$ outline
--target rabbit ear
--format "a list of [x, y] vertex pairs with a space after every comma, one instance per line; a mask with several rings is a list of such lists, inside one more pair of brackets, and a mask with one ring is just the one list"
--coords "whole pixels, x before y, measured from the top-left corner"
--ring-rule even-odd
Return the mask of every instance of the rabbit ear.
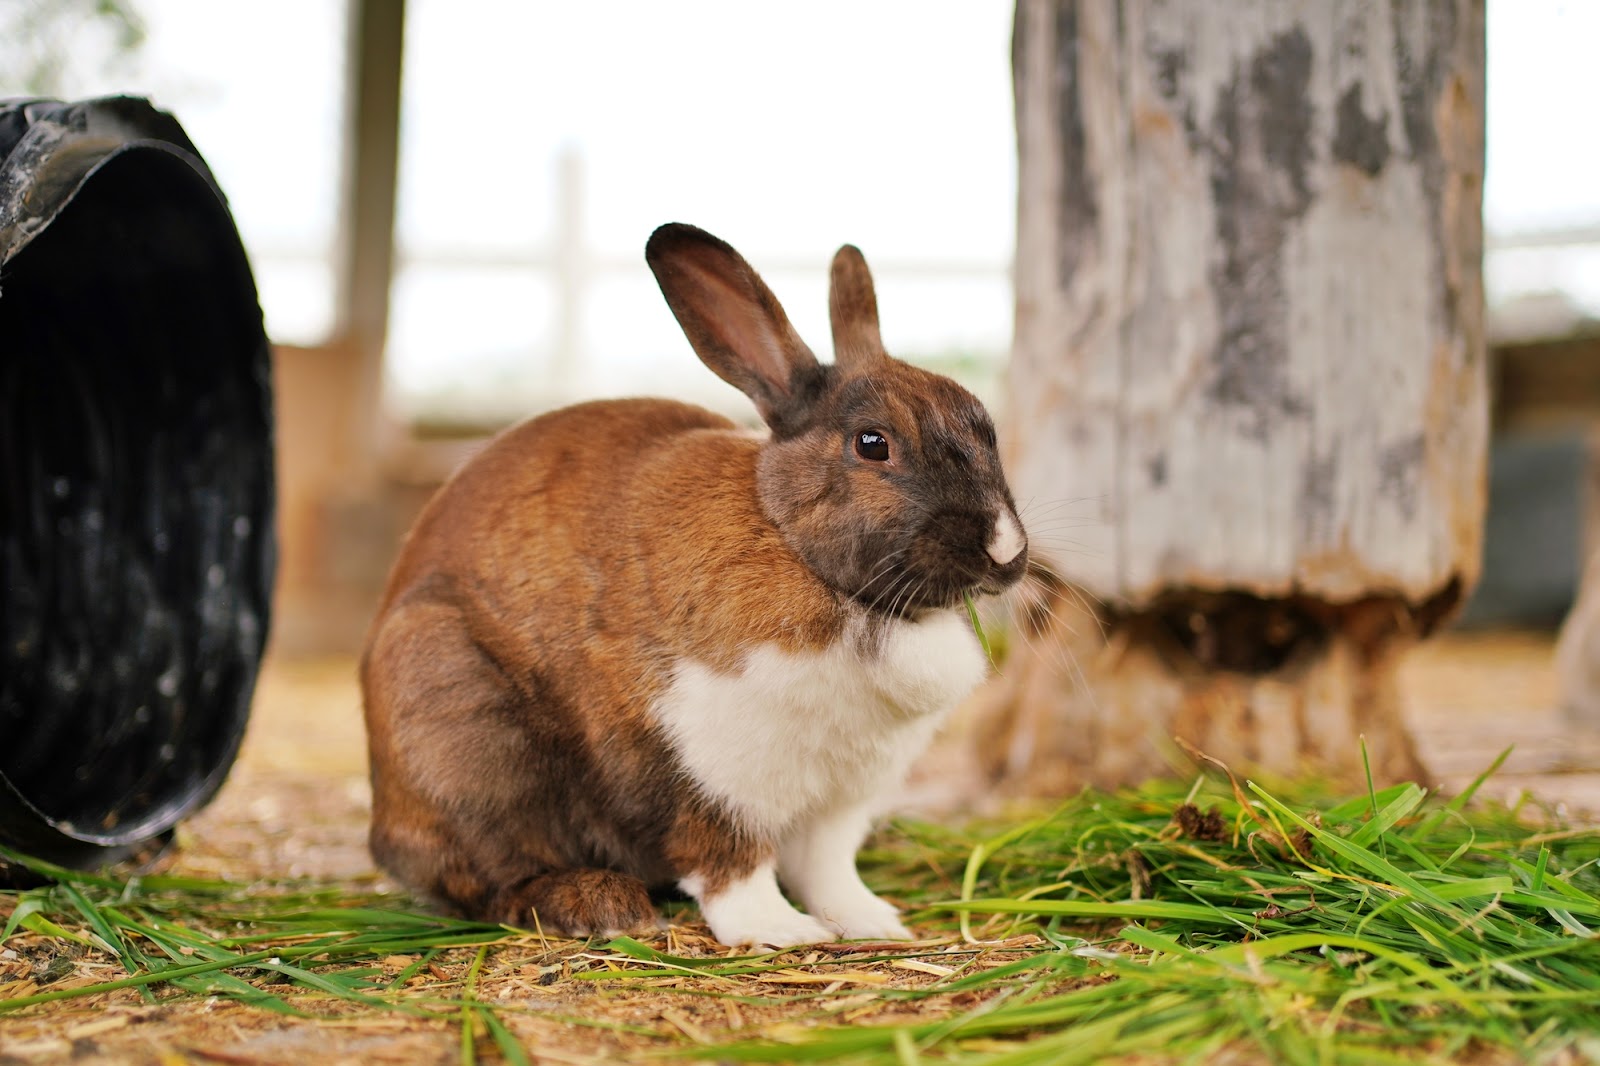
[[857, 366], [886, 357], [880, 336], [875, 292], [872, 277], [862, 253], [855, 246], [846, 244], [840, 248], [833, 259], [830, 278], [830, 312], [836, 363], [843, 367]]
[[801, 416], [814, 393], [822, 370], [811, 351], [795, 332], [778, 301], [751, 266], [729, 244], [693, 226], [674, 222], [658, 228], [647, 243], [646, 258], [670, 307], [698, 355], [711, 370], [751, 398], [764, 421], [778, 433]]

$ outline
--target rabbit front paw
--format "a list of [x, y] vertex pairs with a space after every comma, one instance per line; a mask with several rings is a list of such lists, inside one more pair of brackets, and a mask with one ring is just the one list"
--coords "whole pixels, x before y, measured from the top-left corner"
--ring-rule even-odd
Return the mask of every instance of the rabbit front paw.
[[745, 877], [725, 882], [712, 889], [706, 875], [696, 874], [682, 880], [680, 885], [686, 893], [696, 898], [714, 937], [727, 946], [751, 945], [781, 948], [804, 944], [833, 942], [838, 936], [829, 926], [795, 909], [780, 893], [772, 866], [766, 863]]
[[863, 893], [861, 898], [826, 906], [812, 907], [822, 922], [831, 928], [840, 940], [911, 940], [914, 936], [901, 921], [896, 907], [871, 893]]
[[832, 942], [839, 938], [827, 925], [790, 907], [790, 913], [759, 916], [748, 923], [711, 922], [712, 933], [720, 943], [732, 946], [747, 945], [759, 947], [785, 948], [799, 945]]

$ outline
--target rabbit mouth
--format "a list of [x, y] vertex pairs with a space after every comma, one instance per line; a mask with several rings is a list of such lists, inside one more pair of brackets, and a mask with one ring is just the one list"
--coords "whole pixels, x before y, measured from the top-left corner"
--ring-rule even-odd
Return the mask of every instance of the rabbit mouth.
[[932, 580], [923, 580], [913, 583], [903, 583], [896, 591], [877, 597], [869, 597], [863, 600], [864, 605], [876, 613], [901, 618], [914, 618], [927, 612], [951, 608], [961, 604], [964, 598], [980, 590], [979, 586], [969, 583], [958, 585]]
[[955, 607], [971, 596], [999, 594], [1019, 582], [1027, 569], [1028, 550], [1019, 529], [1013, 534], [1017, 539], [997, 548], [993, 542], [994, 518], [977, 512], [947, 511], [935, 514], [916, 533], [894, 544], [881, 544], [875, 558], [857, 560], [858, 573], [873, 575], [855, 590], [854, 598], [873, 612], [893, 616], [913, 616], [929, 611]]
[[1016, 585], [1027, 573], [1029, 553], [1025, 547], [1005, 564], [990, 563], [989, 571], [980, 583], [977, 591], [987, 595], [998, 595]]
[[961, 563], [945, 558], [933, 566], [896, 568], [878, 583], [878, 587], [857, 594], [856, 599], [874, 612], [899, 617], [912, 617], [925, 612], [956, 607], [972, 596], [1000, 594], [1018, 582], [1026, 570], [1026, 553], [1023, 552], [1004, 566], [994, 564], [985, 557]]

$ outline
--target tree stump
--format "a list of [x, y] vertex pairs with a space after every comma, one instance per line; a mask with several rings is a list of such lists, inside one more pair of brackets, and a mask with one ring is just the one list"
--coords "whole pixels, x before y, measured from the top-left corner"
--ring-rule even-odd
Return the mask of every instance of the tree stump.
[[1009, 378], [1009, 466], [1041, 576], [1017, 611], [1018, 644], [973, 724], [986, 780], [1036, 792], [1137, 780], [1167, 770], [1174, 737], [1232, 764], [1279, 775], [1315, 770], [1348, 782], [1362, 778], [1362, 737], [1381, 780], [1422, 775], [1396, 692], [1396, 659], [1449, 615], [1476, 581], [1485, 496], [1488, 404], [1481, 275], [1484, 54], [1483, 0], [1233, 2], [1198, 0], [1019, 0], [1013, 54], [1019, 150], [1016, 336]]

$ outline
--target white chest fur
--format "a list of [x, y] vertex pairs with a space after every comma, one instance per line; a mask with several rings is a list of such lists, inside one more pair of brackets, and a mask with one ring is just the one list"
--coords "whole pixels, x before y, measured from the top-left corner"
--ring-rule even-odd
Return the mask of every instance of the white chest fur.
[[891, 794], [951, 709], [983, 679], [987, 663], [965, 616], [945, 611], [921, 621], [894, 624], [873, 654], [861, 653], [849, 639], [821, 652], [790, 654], [768, 644], [753, 649], [737, 674], [720, 673], [690, 659], [678, 663], [671, 686], [654, 710], [687, 771], [707, 795], [724, 803], [753, 831], [775, 838], [801, 817]]

